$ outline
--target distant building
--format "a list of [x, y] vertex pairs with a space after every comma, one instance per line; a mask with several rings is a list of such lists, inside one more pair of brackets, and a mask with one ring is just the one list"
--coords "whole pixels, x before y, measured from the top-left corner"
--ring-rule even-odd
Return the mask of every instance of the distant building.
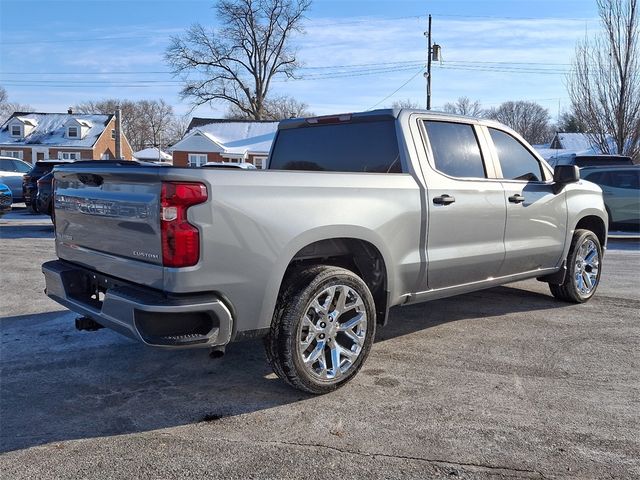
[[[18, 158], [30, 163], [34, 163], [39, 160], [55, 159], [74, 160], [95, 160], [115, 158], [115, 116], [111, 114], [74, 114], [71, 110], [67, 113], [37, 113], [15, 112], [0, 128], [0, 155]], [[121, 134], [122, 159], [132, 160], [132, 150], [124, 134]]]
[[[557, 163], [562, 163], [562, 160], [573, 157], [577, 155], [599, 155], [603, 153], [601, 149], [596, 144], [592, 142], [590, 136], [585, 133], [569, 133], [557, 132], [549, 145], [538, 145], [534, 146], [540, 155], [548, 161], [552, 166]], [[609, 137], [609, 142], [612, 147], [612, 151], [616, 152], [613, 137]]]
[[194, 117], [191, 122], [184, 137], [170, 148], [172, 153], [174, 166], [200, 166], [207, 162], [226, 162], [239, 163], [246, 162], [254, 164], [258, 168], [265, 168], [267, 159], [278, 125], [277, 121], [258, 121], [200, 118]]
[[172, 156], [168, 153], [161, 150], [157, 147], [151, 147], [133, 153], [133, 158], [137, 160], [143, 161], [147, 161], [167, 163], [172, 163]]

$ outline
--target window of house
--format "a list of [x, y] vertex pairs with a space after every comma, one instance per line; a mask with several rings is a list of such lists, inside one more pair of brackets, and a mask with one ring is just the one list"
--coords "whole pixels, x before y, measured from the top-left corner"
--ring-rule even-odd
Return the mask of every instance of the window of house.
[[188, 153], [188, 166], [191, 167], [199, 167], [207, 163], [207, 155], [205, 154], [194, 154], [190, 153], [189, 155]]
[[78, 138], [78, 127], [73, 126], [69, 126], [67, 132], [67, 136], [70, 138]]
[[80, 152], [58, 152], [58, 159], [65, 160], [80, 160]]
[[480, 148], [472, 125], [468, 124], [434, 121], [424, 121], [425, 126], [433, 155], [434, 167], [439, 171], [449, 176], [461, 178], [486, 178], [486, 174]]
[[268, 169], [345, 172], [402, 173], [402, 168], [394, 119], [343, 122], [336, 124], [317, 125], [279, 130], [276, 138]]
[[109, 160], [110, 158], [110, 154], [108, 152], [101, 154], [101, 160]]
[[115, 129], [112, 129], [111, 132], [111, 138], [115, 140], [116, 138], [116, 133]]
[[266, 165], [266, 158], [268, 157], [254, 157], [253, 162], [254, 166], [258, 169], [264, 169]]
[[539, 181], [544, 180], [544, 176], [541, 165], [537, 158], [522, 145], [518, 140], [507, 133], [493, 128], [489, 128], [490, 134], [498, 154], [498, 158], [502, 171], [502, 176], [506, 179], [530, 181]]
[[14, 158], [23, 160], [23, 152], [22, 150], [18, 151], [13, 151], [1, 150], [0, 155]]
[[21, 137], [22, 135], [22, 127], [19, 125], [12, 125], [11, 128], [11, 136], [16, 137]]

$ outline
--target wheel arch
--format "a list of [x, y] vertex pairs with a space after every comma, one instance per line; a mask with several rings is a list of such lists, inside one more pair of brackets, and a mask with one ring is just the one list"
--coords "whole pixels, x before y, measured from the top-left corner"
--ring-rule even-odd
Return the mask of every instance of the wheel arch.
[[588, 214], [581, 217], [577, 222], [573, 230], [574, 231], [581, 229], [585, 229], [593, 232], [600, 242], [603, 249], [606, 245], [607, 237], [607, 222], [600, 216], [592, 214]]
[[394, 271], [390, 253], [386, 249], [380, 238], [372, 230], [362, 229], [354, 230], [352, 225], [348, 230], [338, 227], [331, 229], [325, 227], [306, 232], [290, 242], [272, 274], [267, 290], [263, 305], [261, 320], [268, 326], [274, 311], [279, 293], [288, 276], [295, 272], [296, 268], [313, 264], [323, 264], [340, 266], [351, 270], [362, 278], [369, 287], [376, 303], [377, 323], [382, 324], [386, 322], [394, 288]]

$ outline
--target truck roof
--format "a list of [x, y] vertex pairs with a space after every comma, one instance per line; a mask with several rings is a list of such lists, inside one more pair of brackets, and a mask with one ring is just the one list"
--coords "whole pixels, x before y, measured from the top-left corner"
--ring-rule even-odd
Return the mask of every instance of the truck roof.
[[278, 127], [279, 130], [288, 129], [317, 124], [327, 124], [354, 121], [374, 121], [391, 118], [397, 119], [403, 113], [419, 113], [434, 118], [451, 118], [462, 119], [477, 122], [481, 119], [474, 117], [422, 109], [390, 109], [380, 109], [361, 112], [342, 113], [329, 115], [303, 118], [297, 118], [282, 120]]

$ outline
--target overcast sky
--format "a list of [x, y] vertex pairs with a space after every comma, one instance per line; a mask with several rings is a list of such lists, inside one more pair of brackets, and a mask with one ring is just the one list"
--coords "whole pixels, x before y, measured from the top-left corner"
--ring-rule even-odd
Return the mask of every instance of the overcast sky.
[[[390, 105], [395, 100], [409, 99], [424, 105], [425, 99], [424, 71], [426, 14], [433, 14], [433, 39], [442, 46], [442, 62], [434, 65], [432, 102], [435, 109], [463, 95], [480, 101], [485, 108], [507, 100], [534, 100], [548, 108], [553, 118], [568, 105], [565, 78], [571, 63], [576, 42], [598, 30], [597, 12], [594, 0], [419, 0], [315, 0], [305, 23], [306, 33], [292, 39], [304, 64], [299, 80], [274, 82], [273, 94], [287, 94], [307, 103], [313, 112], [321, 114], [363, 110]], [[171, 35], [176, 35], [195, 22], [216, 27], [213, 0], [46, 0], [0, 0], [0, 84], [8, 91], [10, 100], [31, 105], [40, 111], [66, 111], [67, 107], [79, 102], [112, 97], [135, 99], [163, 98], [182, 114], [191, 110], [188, 102], [179, 98], [180, 83], [168, 71], [162, 57]], [[226, 109], [223, 105], [200, 107], [194, 113], [201, 116], [221, 116]]]

